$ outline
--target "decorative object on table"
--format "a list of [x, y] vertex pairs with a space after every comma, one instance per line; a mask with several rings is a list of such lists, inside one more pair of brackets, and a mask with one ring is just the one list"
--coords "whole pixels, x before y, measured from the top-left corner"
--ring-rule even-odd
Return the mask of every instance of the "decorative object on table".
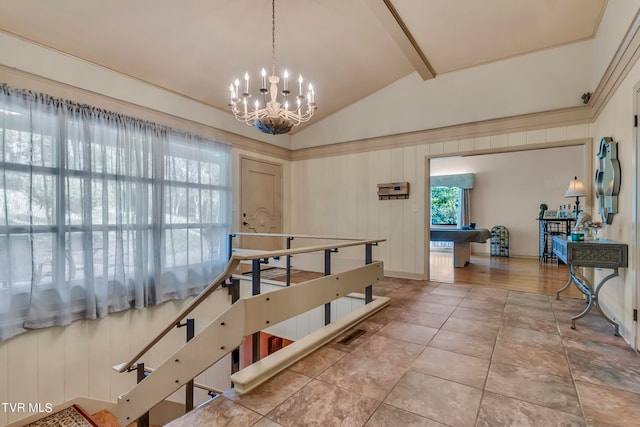
[[598, 235], [598, 231], [603, 227], [603, 223], [599, 221], [595, 221], [597, 222], [591, 222], [589, 225], [590, 229], [592, 230], [593, 236], [593, 240], [599, 240]]
[[579, 204], [580, 204], [579, 198], [587, 195], [584, 185], [581, 181], [577, 179], [577, 176], [574, 176], [574, 179], [570, 181], [568, 188], [564, 195], [565, 198], [574, 197], [576, 198], [576, 201], [574, 211], [574, 218], [577, 218], [580, 212]]
[[595, 174], [595, 190], [598, 203], [598, 207], [603, 223], [607, 224], [611, 224], [613, 219], [613, 215], [618, 212], [617, 203], [617, 197], [619, 194], [621, 179], [621, 172], [617, 154], [617, 143], [609, 137], [602, 138], [599, 151], [597, 155], [599, 166]]
[[555, 219], [559, 218], [558, 214], [558, 210], [545, 210], [543, 214], [543, 219]]
[[580, 213], [577, 218], [574, 227], [574, 229], [585, 230], [590, 228], [590, 224], [592, 223], [592, 218], [590, 214], [586, 212], [580, 212]]
[[544, 214], [547, 210], [548, 209], [548, 205], [544, 203], [541, 203], [539, 207], [540, 209], [539, 216], [538, 218], [543, 220]]
[[580, 212], [576, 220], [576, 222], [571, 232], [570, 237], [570, 241], [583, 241], [590, 230], [590, 225], [592, 221], [591, 215], [585, 212]]

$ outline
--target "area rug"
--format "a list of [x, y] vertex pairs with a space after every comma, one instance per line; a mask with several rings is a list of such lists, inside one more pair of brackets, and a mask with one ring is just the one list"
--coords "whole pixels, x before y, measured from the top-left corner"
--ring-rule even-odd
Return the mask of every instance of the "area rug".
[[25, 426], [26, 427], [99, 427], [82, 409], [76, 405], [71, 406]]

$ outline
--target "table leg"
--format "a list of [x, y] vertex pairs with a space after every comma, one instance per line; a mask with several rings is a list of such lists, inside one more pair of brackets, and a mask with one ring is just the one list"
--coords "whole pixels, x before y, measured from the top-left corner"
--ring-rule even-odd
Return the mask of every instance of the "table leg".
[[613, 325], [614, 329], [614, 335], [619, 336], [619, 325], [607, 316], [603, 311], [600, 306], [599, 301], [599, 293], [602, 286], [605, 282], [614, 277], [618, 276], [618, 269], [614, 268], [611, 274], [601, 279], [598, 283], [595, 288], [594, 297], [594, 304], [601, 315], [607, 322]]
[[466, 264], [470, 262], [470, 242], [454, 242], [454, 267], [465, 267]]
[[594, 289], [589, 281], [589, 280], [572, 266], [571, 269], [571, 279], [582, 293], [586, 295], [588, 300], [587, 305], [583, 311], [577, 315], [571, 318], [571, 328], [576, 330], [575, 321], [587, 315], [594, 306], [603, 318], [614, 327], [614, 335], [619, 336], [619, 325], [607, 316], [600, 307], [598, 297], [601, 288], [605, 282], [614, 277], [618, 276], [618, 269], [614, 268], [612, 273], [600, 280]]
[[571, 274], [566, 284], [560, 289], [556, 291], [556, 300], [560, 300], [560, 293], [564, 291], [571, 285], [572, 281]]

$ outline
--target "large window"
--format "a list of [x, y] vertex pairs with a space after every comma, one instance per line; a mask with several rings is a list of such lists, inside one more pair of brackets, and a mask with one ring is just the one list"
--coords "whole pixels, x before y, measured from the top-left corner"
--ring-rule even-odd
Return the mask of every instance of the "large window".
[[0, 340], [28, 329], [65, 324], [77, 319], [102, 317], [111, 312], [144, 307], [197, 293], [221, 271], [227, 259], [226, 237], [230, 227], [230, 150], [228, 146], [139, 120], [45, 96], [0, 86]]

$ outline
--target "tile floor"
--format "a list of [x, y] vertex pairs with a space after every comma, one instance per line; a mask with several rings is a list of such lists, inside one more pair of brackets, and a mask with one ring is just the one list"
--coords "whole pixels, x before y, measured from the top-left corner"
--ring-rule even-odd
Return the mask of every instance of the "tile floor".
[[355, 327], [367, 332], [345, 346], [339, 343], [341, 337], [299, 362], [250, 393], [240, 396], [231, 391], [197, 409], [188, 416], [170, 423], [173, 427], [198, 425], [267, 426], [568, 426], [640, 426], [640, 357], [621, 338], [613, 336], [612, 327], [594, 313], [577, 321], [577, 330], [570, 329], [570, 317], [584, 308], [583, 300], [564, 298], [558, 301], [548, 296], [473, 286], [393, 279], [386, 279], [374, 287], [374, 294], [392, 297], [389, 306]]

